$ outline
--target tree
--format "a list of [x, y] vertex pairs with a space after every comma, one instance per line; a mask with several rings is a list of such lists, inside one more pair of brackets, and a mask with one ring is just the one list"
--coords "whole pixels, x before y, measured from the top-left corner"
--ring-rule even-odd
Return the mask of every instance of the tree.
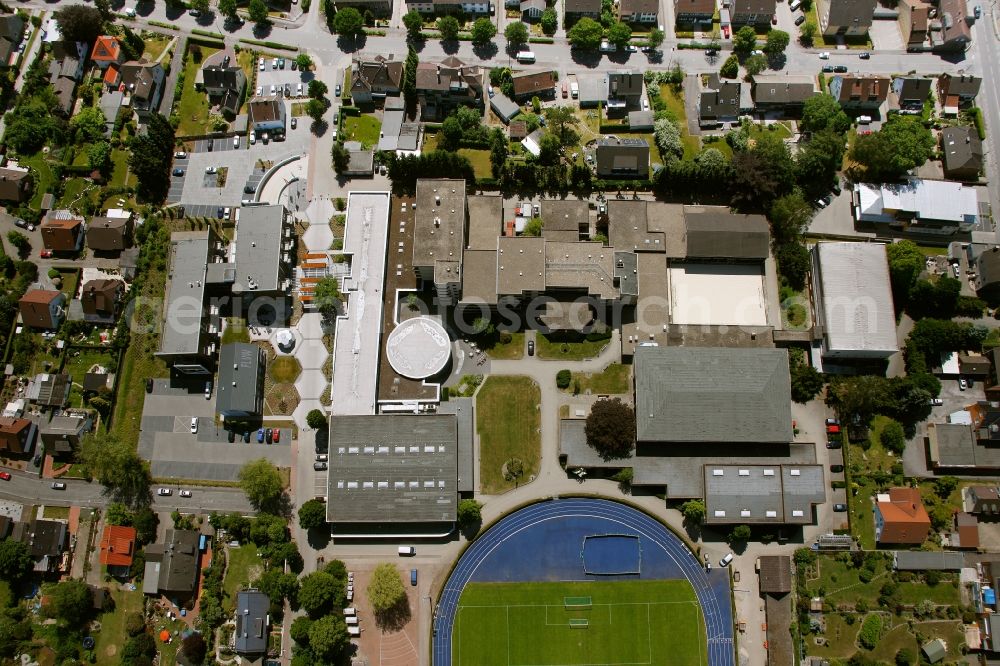
[[799, 29], [799, 39], [802, 44], [806, 46], [812, 46], [817, 30], [817, 24], [813, 19], [809, 19], [802, 24]]
[[209, 11], [210, 5], [209, 0], [188, 0], [188, 8], [204, 13]]
[[928, 128], [924, 127], [919, 117], [904, 115], [891, 115], [883, 125], [881, 130], [868, 135], [859, 135], [851, 151], [851, 159], [864, 169], [864, 178], [877, 182], [898, 180], [910, 170], [920, 166], [933, 154], [935, 143], [934, 136]]
[[306, 616], [298, 616], [293, 621], [290, 628], [290, 636], [295, 642], [301, 645], [308, 645], [309, 641], [309, 630], [314, 621]]
[[30, 253], [31, 247], [29, 239], [23, 234], [15, 230], [12, 230], [7, 233], [8, 242], [18, 251], [19, 258], [26, 259]]
[[572, 374], [570, 370], [566, 369], [563, 369], [557, 372], [556, 379], [557, 388], [564, 389], [568, 388], [572, 380]]
[[933, 482], [935, 493], [940, 499], [947, 499], [954, 491], [958, 486], [958, 478], [951, 476], [937, 477]]
[[91, 45], [103, 32], [103, 21], [99, 10], [90, 6], [79, 4], [75, 4], [62, 7], [54, 12], [54, 16], [63, 39], [69, 42], [84, 42]]
[[790, 364], [791, 392], [792, 399], [796, 402], [804, 404], [816, 397], [822, 389], [824, 384], [823, 376], [812, 365], [800, 359]]
[[736, 54], [747, 55], [756, 48], [756, 34], [755, 29], [751, 26], [745, 25], [736, 32], [733, 36], [733, 48]]
[[624, 48], [630, 42], [632, 34], [632, 28], [627, 24], [621, 21], [617, 21], [608, 28], [607, 37], [608, 41], [619, 48]]
[[238, 477], [240, 484], [252, 506], [259, 511], [276, 508], [283, 492], [283, 485], [281, 477], [274, 465], [264, 457], [243, 465], [239, 472]]
[[776, 199], [772, 204], [769, 215], [772, 237], [775, 243], [779, 245], [792, 241], [797, 241], [808, 226], [811, 220], [813, 209], [800, 193], [795, 192]]
[[901, 309], [905, 304], [911, 289], [916, 283], [919, 276], [925, 267], [925, 256], [914, 242], [909, 240], [903, 240], [889, 244], [886, 249], [891, 283], [895, 304]]
[[457, 513], [457, 521], [460, 528], [477, 527], [481, 524], [482, 520], [481, 511], [482, 505], [474, 499], [464, 499], [459, 502]]
[[102, 22], [106, 23], [113, 22], [115, 18], [114, 12], [112, 10], [109, 0], [94, 0], [94, 6], [98, 11], [100, 13]]
[[782, 54], [788, 46], [790, 39], [789, 33], [781, 30], [773, 29], [768, 32], [763, 50], [772, 58], [776, 57]]
[[122, 441], [112, 434], [89, 434], [82, 442], [79, 457], [94, 478], [105, 487], [105, 493], [115, 500], [133, 508], [148, 505], [150, 500], [149, 487], [151, 480], [147, 465], [137, 454], [133, 446]]
[[831, 95], [826, 93], [810, 96], [804, 103], [800, 126], [803, 131], [816, 132], [827, 129], [842, 134], [850, 127], [851, 122], [836, 99]]
[[324, 413], [318, 409], [312, 409], [307, 414], [306, 419], [308, 427], [315, 429], [319, 429], [324, 428], [327, 424], [327, 419]]
[[647, 46], [653, 49], [659, 48], [662, 44], [665, 38], [664, 31], [654, 27], [648, 34], [647, 42]]
[[905, 647], [898, 650], [895, 656], [895, 662], [896, 666], [911, 666], [916, 663], [916, 657], [912, 651], [908, 648]]
[[132, 525], [136, 530], [138, 543], [145, 544], [154, 542], [156, 538], [156, 532], [159, 520], [157, 514], [148, 507], [143, 507], [132, 514]]
[[350, 153], [342, 142], [338, 141], [333, 144], [331, 151], [331, 155], [333, 167], [336, 173], [340, 175], [348, 169], [350, 160]]
[[899, 455], [903, 454], [906, 444], [906, 440], [903, 427], [898, 421], [890, 420], [884, 425], [879, 437], [880, 444], [887, 450]]
[[599, 23], [588, 17], [583, 17], [567, 32], [567, 36], [572, 47], [584, 50], [594, 50], [599, 47], [603, 36], [603, 28]]
[[408, 50], [408, 54], [404, 66], [404, 75], [402, 89], [404, 99], [407, 112], [412, 116], [415, 112], [417, 101], [416, 87], [415, 83], [416, 77], [416, 71], [419, 61], [416, 51], [411, 46]]
[[322, 99], [328, 92], [329, 88], [324, 82], [318, 79], [312, 79], [308, 85], [308, 96], [314, 99]]
[[751, 531], [748, 525], [743, 524], [733, 527], [728, 539], [728, 543], [733, 544], [739, 544], [746, 543], [751, 538]]
[[326, 110], [326, 105], [322, 100], [313, 98], [306, 102], [305, 109], [306, 114], [315, 122], [320, 122]]
[[324, 503], [317, 499], [311, 499], [302, 504], [298, 511], [299, 523], [301, 528], [307, 530], [321, 527], [326, 524], [326, 507]]
[[528, 42], [529, 35], [527, 26], [522, 21], [515, 21], [508, 24], [505, 30], [505, 37], [510, 47], [515, 48], [525, 44]]
[[33, 569], [34, 563], [30, 548], [25, 543], [9, 538], [0, 542], [0, 576], [4, 580], [14, 583], [19, 581]]
[[495, 36], [497, 31], [496, 27], [490, 19], [486, 17], [481, 17], [474, 22], [471, 30], [472, 42], [477, 45], [484, 45], [490, 42]]
[[333, 21], [334, 31], [338, 34], [352, 37], [364, 33], [364, 18], [360, 11], [352, 7], [346, 7], [337, 11]]
[[298, 601], [311, 618], [315, 619], [327, 613], [334, 605], [334, 601], [338, 596], [343, 596], [343, 591], [338, 589], [336, 580], [326, 572], [318, 571], [309, 574], [301, 579], [298, 594]]
[[159, 114], [153, 114], [148, 119], [146, 133], [133, 137], [130, 144], [129, 168], [137, 178], [137, 192], [140, 199], [146, 202], [161, 203], [166, 196], [170, 181], [170, 172], [174, 142], [174, 131], [168, 120]]
[[189, 635], [182, 640], [181, 648], [187, 662], [194, 664], [202, 664], [206, 655], [207, 646], [205, 641], [201, 634], [196, 632]]
[[635, 414], [633, 408], [617, 398], [612, 399], [602, 399], [595, 402], [586, 421], [585, 432], [588, 445], [596, 450], [605, 460], [626, 458], [631, 454], [635, 441]]
[[338, 613], [325, 616], [313, 622], [309, 629], [309, 646], [321, 663], [335, 663], [339, 654], [343, 654], [350, 643], [345, 621], [342, 615]]
[[237, 0], [218, 0], [217, 6], [219, 13], [229, 19], [234, 19], [238, 16], [237, 9]]
[[540, 19], [540, 25], [544, 33], [550, 36], [554, 34], [558, 28], [558, 17], [555, 11], [552, 7], [548, 7], [543, 12]]
[[373, 570], [367, 589], [367, 594], [373, 610], [376, 615], [384, 615], [406, 601], [406, 594], [399, 571], [392, 563], [381, 563]]
[[751, 150], [735, 152], [733, 158], [733, 199], [735, 204], [747, 203], [756, 206], [768, 208], [774, 200], [788, 193], [794, 181], [795, 166], [787, 147], [781, 139], [772, 132], [765, 132], [756, 139], [756, 143]]
[[802, 144], [796, 159], [798, 181], [804, 189], [816, 196], [823, 195], [828, 191], [830, 183], [834, 181], [842, 163], [845, 142], [843, 135], [828, 129], [824, 129], [812, 134], [810, 140]]
[[259, 25], [265, 25], [269, 23], [268, 8], [264, 0], [250, 0], [248, 7], [248, 15], [251, 21]]
[[739, 58], [735, 54], [729, 56], [723, 64], [720, 70], [720, 78], [733, 79], [737, 78], [739, 70]]
[[87, 622], [92, 612], [92, 598], [90, 589], [84, 580], [70, 579], [57, 584], [47, 592], [48, 604], [43, 608], [46, 615], [71, 626], [79, 626]]
[[460, 29], [460, 25], [456, 17], [450, 15], [446, 15], [438, 18], [436, 22], [436, 26], [439, 32], [442, 41], [452, 41], [457, 40]]
[[665, 160], [683, 158], [684, 146], [681, 136], [680, 130], [675, 122], [667, 118], [660, 118], [654, 122], [654, 139], [662, 157]]
[[542, 236], [543, 224], [543, 220], [539, 217], [532, 217], [526, 224], [523, 232], [523, 236], [538, 237]]
[[286, 599], [294, 605], [298, 603], [299, 591], [299, 581], [294, 573], [286, 573], [280, 568], [269, 568], [252, 584], [266, 594], [273, 603], [277, 602], [279, 604]]
[[80, 143], [91, 143], [103, 139], [106, 126], [106, 120], [104, 114], [100, 108], [96, 107], [88, 107], [83, 109], [72, 118], [69, 125], [75, 134], [76, 141]]
[[136, 666], [145, 666], [152, 663], [152, 659], [157, 656], [156, 642], [148, 632], [144, 632], [131, 637], [124, 643], [121, 653], [121, 662], [123, 665]]
[[509, 154], [509, 146], [507, 137], [503, 130], [496, 128], [490, 134], [490, 157], [492, 173], [495, 178], [499, 178], [502, 173]]
[[112, 149], [110, 144], [106, 141], [100, 141], [92, 145], [88, 150], [88, 165], [91, 170], [99, 172], [106, 175], [111, 170], [112, 162]]
[[768, 64], [766, 58], [760, 55], [753, 55], [744, 61], [744, 68], [746, 69], [748, 77], [753, 77], [765, 70]]
[[576, 145], [579, 138], [574, 129], [579, 121], [572, 108], [568, 106], [553, 106], [545, 109], [545, 116], [548, 123], [549, 131], [559, 139], [561, 146], [565, 147]]
[[308, 71], [312, 68], [313, 62], [311, 57], [304, 53], [302, 53], [296, 56], [295, 61], [298, 68], [302, 71]]
[[707, 511], [704, 501], [700, 500], [689, 500], [681, 505], [680, 509], [684, 517], [684, 521], [692, 525], [699, 525], [704, 521]]
[[408, 38], [415, 39], [420, 37], [423, 26], [423, 19], [421, 14], [415, 10], [411, 10], [403, 16], [402, 21], [406, 29]]

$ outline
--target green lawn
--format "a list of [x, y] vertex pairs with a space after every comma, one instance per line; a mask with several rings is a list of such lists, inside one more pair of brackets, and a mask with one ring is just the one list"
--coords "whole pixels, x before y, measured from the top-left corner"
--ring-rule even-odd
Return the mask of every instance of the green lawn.
[[71, 390], [71, 403], [75, 406], [79, 407], [83, 406], [83, 396], [82, 387], [85, 375], [93, 365], [98, 364], [108, 369], [114, 362], [113, 354], [92, 349], [71, 349], [68, 353], [63, 372], [71, 375], [73, 384]]
[[[480, 388], [476, 402], [477, 430], [481, 439], [480, 468], [482, 492], [486, 494], [497, 494], [513, 488], [519, 483], [527, 482], [539, 470], [540, 452], [540, 389], [532, 379], [521, 376], [491, 376]], [[506, 462], [516, 458], [522, 462], [524, 472], [519, 479], [511, 480], [504, 479], [503, 468]]]
[[770, 124], [754, 124], [750, 126], [749, 138], [752, 140], [758, 140], [762, 135], [767, 134], [774, 135], [782, 139], [786, 139], [791, 138], [792, 134], [790, 128], [783, 123], [772, 123]]
[[252, 581], [262, 573], [264, 568], [262, 560], [257, 554], [257, 547], [251, 543], [235, 548], [228, 548], [228, 563], [223, 583], [224, 598], [224, 606], [228, 613], [234, 611], [237, 591], [248, 586]]
[[573, 332], [541, 334], [536, 336], [537, 353], [540, 358], [570, 360], [581, 360], [598, 356], [600, 352], [610, 341], [610, 336], [596, 341], [587, 340], [583, 335]]
[[53, 186], [55, 179], [50, 167], [44, 155], [40, 152], [30, 157], [20, 159], [19, 164], [25, 167], [29, 167], [34, 170], [35, 182], [35, 188], [30, 207], [37, 209], [40, 207], [42, 197]]
[[195, 90], [194, 83], [202, 62], [220, 49], [199, 44], [203, 58], [198, 62], [188, 53], [184, 60], [184, 85], [177, 109], [179, 124], [177, 131], [177, 136], [196, 135], [204, 134], [208, 128], [209, 112], [210, 105], [206, 93]]
[[239, 342], [246, 343], [250, 342], [249, 334], [244, 318], [227, 318], [226, 325], [220, 344], [224, 345]]
[[100, 615], [101, 631], [96, 635], [94, 653], [97, 659], [96, 663], [105, 666], [117, 666], [121, 663], [120, 650], [125, 638], [124, 620], [130, 612], [142, 611], [143, 605], [143, 596], [142, 591], [112, 590], [111, 594], [115, 602], [115, 611]]
[[58, 207], [69, 208], [82, 209], [84, 200], [92, 194], [95, 188], [92, 184], [85, 179], [77, 177], [65, 179], [63, 193], [57, 203]]
[[692, 159], [701, 151], [701, 143], [698, 137], [690, 135], [688, 131], [683, 90], [675, 87], [671, 84], [660, 84], [660, 97], [666, 104], [668, 110], [672, 112], [676, 119], [681, 133], [681, 138], [684, 145], [684, 152], [683, 159]]
[[591, 394], [621, 394], [629, 392], [631, 374], [630, 373], [631, 366], [624, 365], [617, 363], [612, 363], [601, 373], [573, 373], [573, 381], [567, 391], [574, 391], [578, 389], [580, 393], [585, 393], [589, 390]]
[[[688, 581], [641, 581], [545, 583], [474, 583], [467, 585], [461, 596], [453, 630], [453, 662], [458, 666], [482, 666], [516, 664], [547, 666], [570, 664], [670, 664], [674, 666], [700, 666], [707, 663], [704, 625], [693, 589]], [[591, 607], [568, 610], [563, 599], [572, 596], [585, 596], [591, 598]], [[571, 620], [586, 620], [586, 626], [570, 626]]]
[[59, 506], [50, 506], [46, 505], [43, 509], [43, 518], [59, 520], [68, 520], [69, 516], [69, 507]]
[[375, 147], [378, 143], [381, 126], [379, 119], [370, 115], [362, 115], [358, 116], [346, 115], [343, 122], [343, 130], [344, 141], [360, 141], [364, 147], [368, 149]]
[[[872, 476], [878, 472], [891, 473], [893, 465], [899, 460], [883, 448], [879, 442], [880, 433], [888, 421], [887, 417], [877, 415], [872, 422], [869, 433], [869, 442], [867, 450], [858, 444], [845, 443], [845, 456], [848, 462], [847, 471], [848, 487], [852, 489], [848, 494], [850, 512], [851, 530], [863, 549], [875, 549], [875, 538], [872, 508], [872, 497], [879, 488]], [[888, 483], [883, 486], [888, 487], [892, 483]]]
[[482, 149], [473, 149], [461, 148], [456, 152], [469, 160], [473, 168], [475, 177], [478, 178], [488, 178], [492, 177], [492, 168], [490, 160], [490, 151]]
[[498, 340], [490, 346], [480, 345], [491, 359], [504, 360], [513, 360], [523, 358], [524, 352], [524, 338], [525, 336], [523, 332], [510, 332], [511, 342], [504, 344]]
[[113, 169], [110, 181], [110, 187], [122, 187], [136, 184], [136, 177], [130, 173], [128, 163], [129, 155], [128, 151], [120, 149], [114, 149], [112, 152]]
[[169, 37], [158, 35], [152, 35], [144, 39], [144, 45], [143, 58], [151, 62], [155, 62], [163, 52], [171, 40]]

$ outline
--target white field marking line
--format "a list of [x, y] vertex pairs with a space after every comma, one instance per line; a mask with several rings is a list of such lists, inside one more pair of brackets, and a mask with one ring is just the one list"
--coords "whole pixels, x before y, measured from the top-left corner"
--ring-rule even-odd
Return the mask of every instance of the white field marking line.
[[510, 666], [510, 635], [509, 612], [509, 607], [505, 605], [505, 633], [507, 640], [507, 662], [508, 666]]

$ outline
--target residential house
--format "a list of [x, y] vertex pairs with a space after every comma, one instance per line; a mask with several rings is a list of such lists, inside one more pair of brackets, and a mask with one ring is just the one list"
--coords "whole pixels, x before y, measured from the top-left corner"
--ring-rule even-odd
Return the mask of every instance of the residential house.
[[472, 15], [477, 14], [488, 14], [490, 2], [471, 0], [405, 0], [406, 11], [414, 10], [424, 14], [442, 14], [459, 13]]
[[515, 120], [509, 123], [509, 138], [513, 141], [522, 141], [527, 135], [527, 122]]
[[977, 517], [969, 513], [963, 512], [959, 512], [954, 515], [953, 522], [953, 531], [949, 542], [952, 547], [967, 550], [974, 550], [979, 548], [980, 543], [978, 526], [979, 522]]
[[9, 165], [0, 169], [0, 201], [5, 201], [17, 203], [22, 203], [31, 197], [33, 190], [33, 179], [30, 169]]
[[72, 376], [65, 374], [41, 373], [30, 381], [26, 393], [26, 398], [32, 403], [46, 407], [63, 407], [68, 403], [72, 382]]
[[620, 21], [628, 23], [658, 24], [659, 0], [620, 0], [618, 4], [618, 17]]
[[266, 360], [262, 349], [256, 345], [241, 343], [224, 344], [220, 349], [219, 375], [216, 392], [216, 413], [225, 421], [258, 418], [263, 414], [263, 401]]
[[703, 23], [707, 24], [712, 22], [716, 9], [716, 0], [673, 0], [674, 7], [675, 21], [680, 26], [687, 26], [697, 23]]
[[22, 542], [29, 546], [34, 564], [34, 573], [47, 574], [65, 571], [68, 563], [69, 533], [68, 522], [38, 519], [34, 519], [29, 522], [19, 522], [14, 527], [11, 538]]
[[520, 101], [526, 98], [537, 97], [550, 99], [554, 97], [557, 86], [557, 73], [550, 70], [538, 72], [518, 72], [512, 76], [514, 99]]
[[234, 651], [242, 657], [264, 655], [267, 651], [270, 598], [265, 594], [255, 589], [240, 590], [237, 594], [234, 637]]
[[141, 120], [152, 114], [158, 112], [165, 82], [165, 72], [160, 64], [141, 61], [131, 61], [124, 64], [121, 69], [121, 84], [130, 96], [131, 106]]
[[239, 64], [235, 52], [227, 48], [213, 54], [203, 62], [201, 71], [202, 79], [202, 85], [212, 104], [218, 104], [223, 111], [233, 115], [239, 113], [247, 83], [245, 73]]
[[32, 448], [34, 436], [37, 430], [32, 421], [22, 418], [3, 416], [0, 419], [0, 449], [5, 455], [30, 453]]
[[131, 245], [133, 223], [131, 214], [110, 216], [111, 211], [107, 211], [109, 215], [93, 217], [87, 227], [86, 239], [88, 248], [97, 252], [120, 252]]
[[595, 19], [599, 19], [601, 14], [602, 6], [601, 0], [564, 0], [563, 6], [564, 14], [564, 25], [569, 26], [580, 18], [587, 17]]
[[116, 321], [118, 312], [124, 293], [124, 281], [120, 279], [101, 278], [88, 281], [83, 285], [80, 297], [85, 322], [96, 324], [113, 325]]
[[889, 488], [888, 493], [879, 493], [876, 498], [874, 519], [875, 523], [876, 539], [879, 544], [905, 544], [918, 545], [923, 543], [927, 538], [931, 525], [929, 516], [921, 501], [919, 488]]
[[[100, 97], [98, 104], [105, 118], [105, 130], [104, 134], [106, 138], [111, 138], [120, 113], [123, 107], [125, 97], [124, 92], [117, 90], [112, 91], [105, 91]], [[110, 72], [111, 68], [106, 71]]]
[[20, 55], [19, 46], [23, 40], [26, 21], [17, 13], [0, 16], [0, 67], [11, 66], [16, 66]]
[[654, 111], [630, 111], [628, 114], [628, 126], [631, 131], [653, 131], [655, 116]]
[[521, 0], [519, 7], [523, 21], [536, 21], [540, 19], [547, 6], [545, 0]]
[[122, 63], [123, 55], [120, 40], [115, 36], [102, 35], [96, 39], [90, 55], [91, 62], [100, 69], [105, 70], [112, 65], [118, 66]]
[[[78, 451], [82, 440], [86, 434], [90, 432], [94, 422], [88, 417], [81, 415], [62, 415], [52, 417], [50, 421], [41, 427], [40, 436], [43, 446], [48, 453], [58, 456], [63, 456]], [[66, 385], [66, 392], [68, 400], [69, 385]]]
[[398, 155], [415, 154], [419, 152], [421, 126], [419, 122], [406, 122], [405, 101], [400, 97], [394, 96], [384, 98], [382, 123], [379, 140], [375, 151], [393, 151]]
[[371, 149], [364, 149], [361, 142], [351, 141], [347, 141], [344, 145], [348, 153], [348, 163], [346, 168], [340, 172], [340, 175], [354, 177], [371, 177], [374, 173], [374, 157], [375, 151]]
[[983, 170], [984, 162], [983, 146], [976, 129], [968, 126], [947, 127], [941, 131], [941, 148], [943, 156], [944, 172], [946, 177], [954, 180], [977, 181]]
[[944, 115], [957, 115], [960, 108], [965, 108], [973, 103], [981, 87], [982, 79], [971, 75], [956, 75], [942, 74], [938, 79], [938, 98], [942, 104]]
[[645, 139], [631, 138], [602, 138], [597, 141], [595, 158], [596, 164], [596, 172], [598, 177], [615, 179], [624, 178], [647, 178], [649, 169], [649, 145]]
[[109, 393], [113, 390], [115, 374], [106, 372], [87, 372], [84, 376], [82, 388], [85, 393], [94, 393], [105, 392]]
[[816, 86], [815, 77], [808, 75], [780, 75], [757, 75], [752, 86], [752, 94], [755, 111], [761, 115], [778, 113], [785, 116], [800, 117], [805, 101], [816, 94]]
[[73, 109], [75, 86], [82, 79], [87, 52], [87, 45], [83, 43], [73, 43], [60, 41], [52, 43], [52, 51], [49, 68], [50, 82], [59, 104], [58, 110], [64, 115], [69, 115]]
[[919, 49], [927, 40], [930, 23], [930, 16], [933, 6], [925, 0], [901, 0], [898, 5], [900, 30], [908, 49]]
[[857, 221], [885, 224], [894, 229], [904, 231], [911, 230], [924, 234], [947, 235], [972, 231], [975, 227], [979, 214], [979, 205], [975, 189], [954, 182], [910, 178], [906, 183], [877, 185], [858, 183], [852, 193], [852, 207]]
[[498, 91], [490, 99], [490, 107], [500, 120], [506, 124], [510, 125], [513, 118], [519, 114], [521, 110], [521, 106]]
[[102, 534], [100, 545], [99, 563], [107, 568], [108, 574], [118, 577], [128, 577], [134, 556], [137, 538], [137, 532], [134, 527], [113, 525], [106, 525]]
[[735, 29], [747, 25], [762, 27], [769, 27], [776, 12], [776, 0], [733, 0], [730, 5], [731, 22]]
[[30, 327], [39, 329], [52, 330], [58, 329], [65, 316], [65, 308], [66, 298], [62, 291], [33, 289], [26, 292], [19, 301], [19, 309], [23, 323]]
[[966, 0], [938, 0], [938, 17], [936, 23], [940, 24], [940, 30], [932, 30], [930, 34], [932, 47], [935, 52], [962, 52], [966, 50], [971, 41], [971, 28]]
[[85, 234], [85, 226], [84, 219], [75, 215], [68, 210], [58, 209], [47, 212], [40, 226], [40, 230], [44, 248], [56, 252], [70, 253], [79, 251], [82, 247]]
[[878, 75], [859, 74], [855, 75], [838, 75], [831, 77], [829, 85], [830, 93], [840, 104], [845, 111], [877, 112], [879, 108], [886, 100], [889, 92], [890, 82], [888, 77]]
[[943, 639], [937, 638], [924, 644], [921, 648], [921, 652], [928, 663], [933, 664], [940, 662], [947, 656], [947, 646]]
[[352, 62], [350, 92], [355, 105], [370, 104], [377, 100], [383, 99], [388, 95], [400, 95], [404, 66], [404, 62], [393, 60], [392, 53], [387, 57], [380, 55], [370, 58], [355, 57]]
[[332, 4], [335, 11], [348, 7], [354, 8], [363, 14], [367, 11], [371, 12], [374, 16], [381, 17], [391, 16], [392, 10], [392, 3], [388, 0], [333, 0]]
[[145, 569], [143, 579], [143, 592], [147, 594], [168, 596], [173, 599], [187, 599], [193, 596], [196, 591], [200, 568], [199, 532], [192, 530], [180, 530], [167, 528], [164, 543], [152, 544], [145, 546]]
[[817, 11], [820, 23], [820, 31], [824, 36], [831, 37], [841, 36], [846, 37], [867, 35], [873, 20], [876, 0], [818, 0]]
[[910, 76], [901, 76], [895, 78], [892, 83], [892, 90], [899, 112], [905, 114], [918, 114], [922, 113], [924, 105], [931, 94], [934, 80], [930, 78]]
[[249, 103], [248, 108], [250, 123], [250, 129], [256, 132], [259, 137], [266, 133], [272, 136], [283, 136], [286, 131], [286, 106], [282, 98], [276, 96], [254, 97]]
[[607, 76], [608, 83], [607, 104], [607, 109], [627, 109], [639, 107], [644, 88], [644, 81], [642, 72], [623, 71], [621, 72], [609, 72]]
[[978, 485], [967, 487], [964, 492], [964, 507], [967, 512], [975, 514], [1000, 515], [1000, 489], [995, 486]]
[[459, 105], [482, 109], [484, 105], [485, 71], [482, 67], [466, 65], [463, 61], [453, 56], [449, 56], [440, 62], [420, 62], [417, 67], [416, 76], [416, 90], [422, 117], [426, 120], [441, 120]]
[[736, 81], [726, 81], [719, 84], [717, 90], [707, 90], [702, 92], [699, 101], [699, 124], [703, 127], [715, 127], [723, 123], [736, 122], [740, 115], [741, 83]]

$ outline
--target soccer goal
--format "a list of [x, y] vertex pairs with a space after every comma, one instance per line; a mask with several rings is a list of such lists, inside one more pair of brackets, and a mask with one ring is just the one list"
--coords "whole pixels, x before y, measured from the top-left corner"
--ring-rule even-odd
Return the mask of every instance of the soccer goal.
[[589, 596], [574, 596], [570, 597], [564, 597], [564, 609], [571, 610], [588, 609], [592, 607], [592, 598]]
[[585, 618], [570, 618], [569, 621], [569, 626], [572, 628], [589, 628], [589, 620]]

